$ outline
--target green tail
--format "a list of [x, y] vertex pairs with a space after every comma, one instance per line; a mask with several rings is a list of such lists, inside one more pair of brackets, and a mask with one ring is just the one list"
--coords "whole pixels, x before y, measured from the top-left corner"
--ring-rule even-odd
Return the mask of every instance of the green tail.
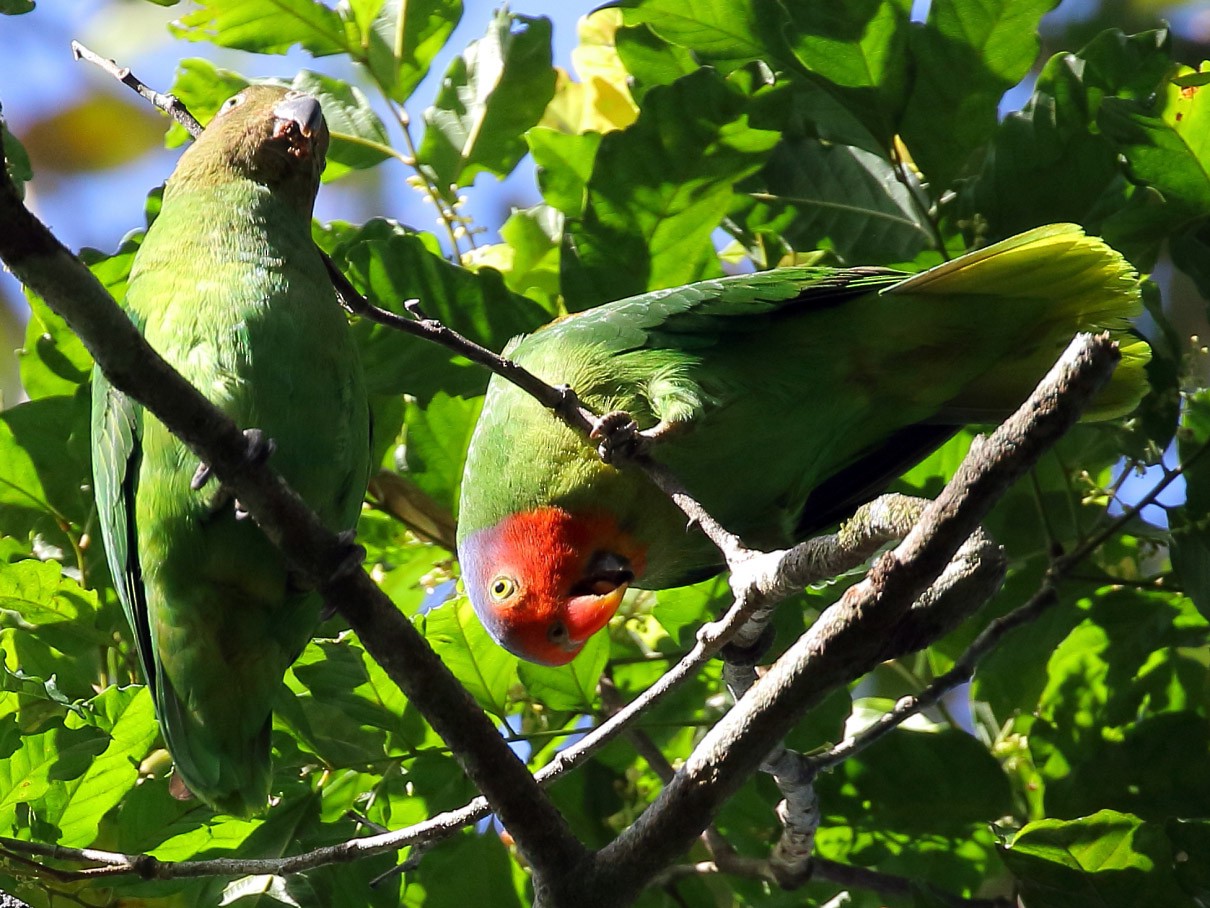
[[1022, 343], [1014, 347], [1001, 366], [969, 382], [944, 408], [944, 417], [962, 422], [997, 421], [1016, 408], [1048, 370], [1076, 332], [1107, 332], [1119, 345], [1122, 358], [1112, 378], [1082, 417], [1086, 420], [1110, 419], [1131, 412], [1147, 390], [1146, 366], [1150, 358], [1150, 347], [1130, 330], [1129, 319], [1143, 312], [1137, 273], [1124, 257], [1099, 239], [1086, 236], [1077, 224], [1054, 224], [1032, 230], [931, 269], [895, 285], [884, 293], [975, 297], [986, 294], [998, 306], [1011, 306], [1015, 297], [1032, 305], [1043, 299], [1048, 304], [1042, 320], [1028, 330]]

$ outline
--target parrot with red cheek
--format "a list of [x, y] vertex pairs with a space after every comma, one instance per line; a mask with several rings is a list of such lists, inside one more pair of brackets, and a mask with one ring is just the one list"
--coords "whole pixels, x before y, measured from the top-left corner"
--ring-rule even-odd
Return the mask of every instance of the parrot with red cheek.
[[[504, 353], [551, 384], [569, 384], [595, 412], [626, 411], [654, 440], [649, 449], [725, 527], [759, 549], [787, 547], [839, 521], [967, 424], [999, 422], [1015, 411], [1078, 331], [1109, 331], [1121, 347], [1122, 362], [1083, 418], [1106, 419], [1130, 413], [1145, 391], [1149, 346], [1130, 331], [1129, 319], [1142, 311], [1138, 277], [1121, 255], [1074, 224], [1056, 224], [1033, 230], [914, 274], [883, 268], [783, 268], [656, 291], [569, 316], [511, 344]], [[663, 589], [697, 582], [726, 567], [718, 550], [640, 470], [604, 463], [585, 440], [513, 384], [493, 375], [468, 451], [459, 508], [458, 549], [465, 591], [484, 626], [500, 644], [523, 659], [556, 666], [570, 661], [616, 612], [627, 588]]]

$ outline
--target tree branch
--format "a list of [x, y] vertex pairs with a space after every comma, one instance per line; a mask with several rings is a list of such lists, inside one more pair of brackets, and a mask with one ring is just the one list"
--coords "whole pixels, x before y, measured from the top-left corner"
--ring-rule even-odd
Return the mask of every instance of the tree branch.
[[806, 632], [724, 718], [710, 730], [674, 779], [637, 822], [595, 856], [588, 879], [579, 879], [581, 893], [608, 893], [608, 897], [581, 898], [581, 906], [622, 904], [686, 847], [765, 757], [771, 742], [780, 740], [801, 715], [831, 690], [903, 651], [891, 632], [1003, 492], [1074, 423], [1094, 392], [1107, 380], [1120, 356], [1108, 336], [1080, 335], [1023, 406], [989, 438], [978, 439], [949, 485], [897, 549], [880, 558], [864, 581], [854, 586]]
[[195, 453], [234, 494], [298, 572], [315, 584], [325, 600], [341, 611], [368, 650], [449, 745], [472, 781], [486, 794], [540, 878], [548, 873], [564, 874], [587, 854], [559, 813], [506, 743], [418, 632], [362, 570], [346, 568], [350, 552], [268, 465], [257, 462], [243, 433], [152, 350], [93, 275], [24, 206], [5, 169], [0, 177], [0, 256], [23, 284], [38, 293], [81, 339], [112, 384], [143, 404]]

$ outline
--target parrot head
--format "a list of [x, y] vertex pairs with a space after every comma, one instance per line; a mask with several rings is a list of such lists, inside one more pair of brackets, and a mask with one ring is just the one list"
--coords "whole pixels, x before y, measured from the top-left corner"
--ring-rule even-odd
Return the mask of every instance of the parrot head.
[[492, 526], [467, 535], [458, 547], [466, 593], [483, 625], [500, 645], [527, 661], [558, 666], [573, 660], [589, 637], [604, 627], [617, 610], [628, 586], [644, 569], [644, 547], [617, 526], [615, 519], [605, 514], [574, 515], [559, 507], [545, 506], [511, 515]]
[[275, 85], [250, 85], [225, 101], [205, 131], [184, 154], [171, 181], [192, 181], [220, 182], [226, 179], [251, 180], [287, 197], [296, 199], [309, 219], [329, 144], [329, 132], [318, 100], [302, 92]]

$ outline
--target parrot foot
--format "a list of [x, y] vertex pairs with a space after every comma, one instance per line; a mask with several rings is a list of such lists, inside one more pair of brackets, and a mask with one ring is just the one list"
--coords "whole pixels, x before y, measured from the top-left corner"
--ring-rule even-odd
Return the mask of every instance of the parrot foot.
[[[332, 572], [330, 580], [337, 580], [347, 577], [362, 566], [367, 556], [365, 548], [355, 542], [355, 531], [351, 529], [340, 532], [337, 536], [338, 544], [346, 550], [340, 562]], [[333, 603], [325, 601], [320, 616], [320, 622], [330, 619], [338, 610]]]
[[355, 530], [349, 529], [337, 534], [338, 544], [346, 550], [340, 563], [332, 572], [331, 579], [341, 579], [360, 569], [367, 557], [366, 549], [355, 541]]
[[[275, 451], [275, 443], [261, 429], [252, 428], [243, 430], [243, 434], [250, 444], [244, 459], [247, 465], [264, 463]], [[250, 517], [249, 513], [225, 486], [221, 486], [210, 502], [209, 508], [212, 514], [221, 511], [229, 501], [234, 502], [234, 512], [236, 520], [244, 520]], [[190, 481], [190, 490], [199, 491], [205, 487], [214, 475], [210, 464], [200, 462]]]
[[637, 424], [628, 412], [619, 410], [606, 413], [598, 419], [589, 436], [591, 440], [598, 443], [598, 452], [605, 463], [613, 463], [618, 460], [646, 455], [654, 444], [678, 429], [681, 424], [663, 420], [648, 430], [639, 430]]
[[[249, 449], [245, 457], [245, 462], [251, 464], [263, 463], [271, 456], [275, 449], [275, 443], [260, 429], [253, 428], [244, 430], [243, 434], [249, 443]], [[194, 491], [199, 491], [207, 485], [213, 475], [211, 465], [200, 461], [190, 481], [190, 488]]]
[[774, 642], [775, 636], [775, 628], [771, 625], [766, 625], [761, 634], [751, 645], [744, 647], [731, 643], [726, 644], [719, 653], [725, 661], [737, 666], [755, 666], [763, 659]]

